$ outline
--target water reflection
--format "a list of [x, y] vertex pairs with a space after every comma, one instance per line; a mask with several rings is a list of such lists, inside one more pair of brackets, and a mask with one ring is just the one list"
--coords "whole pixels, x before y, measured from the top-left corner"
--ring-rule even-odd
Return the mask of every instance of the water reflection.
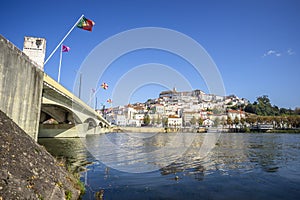
[[[200, 180], [203, 180], [203, 175], [216, 171], [220, 171], [224, 175], [228, 174], [227, 171], [232, 171], [242, 173], [248, 173], [255, 169], [255, 170], [260, 169], [266, 172], [277, 172], [282, 167], [287, 165], [286, 161], [292, 155], [284, 155], [286, 148], [283, 147], [282, 139], [282, 135], [278, 134], [273, 135], [261, 134], [238, 134], [222, 134], [213, 150], [205, 157], [199, 157], [199, 148], [202, 144], [203, 140], [203, 136], [200, 135], [196, 137], [189, 149], [184, 153], [182, 157], [173, 162], [169, 165], [161, 168], [161, 174], [163, 175], [174, 174], [180, 172], [190, 171], [190, 168], [194, 170], [193, 174], [199, 173], [201, 177]], [[288, 149], [294, 144], [288, 143]]]
[[[282, 152], [283, 146], [280, 135], [226, 134], [222, 134], [216, 144], [215, 148], [210, 151], [207, 156], [202, 156], [200, 150], [203, 144], [204, 134], [188, 133], [182, 134], [174, 140], [175, 135], [171, 134], [157, 134], [150, 137], [132, 137], [129, 135], [121, 133], [112, 133], [114, 134], [89, 136], [85, 139], [71, 138], [50, 139], [44, 138], [39, 139], [39, 143], [45, 146], [50, 153], [59, 158], [64, 156], [72, 165], [73, 169], [77, 169], [98, 158], [109, 166], [114, 166], [118, 165], [118, 169], [127, 169], [134, 166], [135, 172], [139, 172], [139, 168], [151, 170], [160, 169], [162, 175], [175, 174], [175, 173], [188, 171], [189, 174], [197, 175], [198, 171], [203, 177], [205, 172], [209, 174], [213, 171], [222, 171], [224, 175], [227, 171], [236, 169], [245, 172], [250, 171], [258, 166], [265, 172], [277, 172], [283, 163], [279, 163], [286, 158]], [[111, 149], [107, 143], [107, 139], [119, 147]], [[169, 147], [162, 151], [157, 151], [162, 147]], [[182, 146], [173, 145], [174, 141]]]
[[251, 137], [251, 140], [249, 140], [249, 146], [248, 144], [249, 152], [249, 158], [250, 162], [257, 163], [260, 167], [261, 165], [261, 169], [267, 172], [277, 172], [280, 167], [280, 158], [282, 157], [281, 148], [280, 136], [278, 135], [267, 135], [264, 137]]
[[87, 150], [82, 142], [82, 140], [78, 138], [39, 138], [38, 143], [44, 146], [47, 150], [49, 152], [55, 157], [59, 159], [63, 159], [66, 160], [69, 165], [71, 171], [79, 171], [83, 170], [85, 165], [90, 164], [92, 160], [94, 160], [92, 156]]
[[182, 155], [189, 147], [193, 141], [193, 135], [188, 134], [186, 135], [181, 133], [167, 134], [157, 134], [151, 137], [143, 137], [139, 138], [130, 136], [125, 133], [121, 133], [117, 134], [113, 133], [101, 137], [93, 136], [86, 137], [86, 145], [94, 157], [108, 166], [124, 172], [139, 173], [154, 171], [159, 169], [175, 161], [182, 156]]
[[[222, 134], [213, 149], [204, 158], [201, 149], [205, 140], [204, 134], [190, 133], [185, 133], [180, 137], [175, 139], [173, 134], [158, 134], [150, 136], [143, 133], [142, 137], [133, 137], [120, 132], [111, 134], [90, 136], [85, 139], [45, 139], [39, 140], [51, 153], [57, 156], [67, 156], [76, 167], [84, 165], [88, 161], [93, 161], [92, 165], [87, 166], [88, 170], [82, 173], [87, 189], [84, 199], [94, 199], [96, 192], [103, 190], [104, 199], [191, 199], [195, 198], [208, 199], [263, 199], [267, 198], [274, 199], [296, 199], [300, 194], [299, 186], [300, 182], [300, 135], [274, 134], [246, 134], [232, 133]], [[134, 172], [139, 172], [141, 168], [153, 169], [159, 168], [159, 170], [149, 171], [145, 173], [127, 173], [115, 169], [125, 169], [129, 167], [136, 167]], [[114, 168], [104, 164], [98, 157], [111, 164], [116, 165], [120, 168]], [[107, 140], [119, 148], [110, 149]], [[168, 151], [157, 151], [163, 147], [167, 147]], [[165, 160], [173, 161], [161, 167]], [[182, 146], [176, 145], [178, 141]], [[87, 150], [91, 150], [92, 154]]]

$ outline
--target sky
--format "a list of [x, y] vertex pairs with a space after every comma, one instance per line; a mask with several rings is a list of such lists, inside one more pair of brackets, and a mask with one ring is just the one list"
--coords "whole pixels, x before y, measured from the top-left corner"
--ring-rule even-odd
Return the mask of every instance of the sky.
[[[187, 58], [160, 48], [143, 48], [120, 54], [106, 66], [96, 66], [95, 63], [101, 63], [110, 56], [144, 37], [139, 36], [129, 41], [119, 39], [117, 44], [101, 51], [114, 37], [132, 30], [141, 29], [148, 27], [173, 31], [197, 42], [204, 49], [198, 52], [186, 50], [188, 54], [204, 59], [201, 55], [205, 55], [210, 58], [215, 65], [219, 74], [210, 74], [217, 79], [219, 75], [225, 89], [226, 95], [234, 94], [241, 98], [245, 98], [253, 102], [259, 96], [268, 95], [272, 104], [282, 107], [291, 108], [300, 107], [300, 94], [299, 90], [300, 80], [300, 1], [296, 0], [150, 0], [120, 0], [50, 1], [19, 1], [13, 0], [4, 2], [0, 8], [0, 16], [3, 22], [0, 30], [1, 34], [19, 48], [23, 48], [24, 36], [32, 36], [45, 38], [47, 42], [46, 53], [46, 59], [82, 14], [95, 22], [92, 33], [75, 27], [62, 44], [70, 46], [70, 52], [63, 53], [62, 60], [60, 83], [75, 94], [79, 95], [78, 81], [81, 76], [84, 96], [80, 94], [84, 101], [95, 105], [96, 98], [89, 99], [93, 94], [92, 89], [96, 90], [97, 107], [103, 104], [109, 106], [105, 101], [112, 97], [114, 106], [123, 103], [143, 102], [150, 98], [157, 98], [160, 92], [175, 87], [179, 90], [192, 89], [199, 89], [210, 94], [210, 82], [195, 67]], [[56, 51], [44, 67], [44, 71], [56, 80], [58, 75], [59, 57], [59, 51]], [[89, 64], [93, 56], [97, 58], [90, 66], [89, 73], [82, 69]], [[109, 86], [108, 91], [100, 88], [101, 82], [106, 82]], [[156, 37], [147, 36], [147, 42], [156, 41]], [[146, 69], [135, 76], [129, 75], [137, 73], [138, 69]], [[154, 69], [155, 73], [147, 72], [147, 69]], [[175, 38], [174, 45], [181, 45]], [[134, 78], [139, 78], [140, 82], [135, 82]], [[189, 83], [183, 88], [184, 81]], [[95, 82], [92, 75], [97, 76]], [[166, 39], [162, 38], [162, 45]], [[130, 91], [126, 91], [127, 84]]]

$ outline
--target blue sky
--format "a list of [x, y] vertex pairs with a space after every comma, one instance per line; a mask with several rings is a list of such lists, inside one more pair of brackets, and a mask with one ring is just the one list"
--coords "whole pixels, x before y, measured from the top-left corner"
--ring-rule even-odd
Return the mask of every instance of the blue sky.
[[[21, 1], [11, 0], [1, 4], [0, 15], [3, 23], [0, 33], [22, 50], [24, 36], [34, 36], [46, 38], [47, 42], [46, 58], [82, 14], [96, 22], [92, 32], [85, 31], [75, 28], [63, 43], [71, 48], [70, 52], [63, 54], [61, 77], [61, 82], [68, 90], [73, 90], [75, 78], [80, 67], [92, 50], [102, 42], [116, 34], [130, 29], [146, 27], [159, 27], [171, 29], [185, 34], [201, 44], [216, 64], [223, 80], [227, 94], [234, 94], [248, 99], [252, 102], [259, 96], [267, 94], [270, 98], [272, 103], [280, 107], [293, 108], [300, 105], [300, 95], [299, 91], [300, 79], [300, 1], [296, 0], [214, 0], [210, 1], [192, 0], [162, 0], [94, 1], [90, 0], [82, 1]], [[137, 66], [147, 63], [159, 63], [167, 65], [175, 69], [186, 78], [194, 89], [200, 89], [207, 92], [207, 88], [201, 76], [197, 75], [189, 63], [175, 55], [163, 51], [147, 49], [142, 51], [132, 52], [122, 56], [112, 64], [99, 80], [99, 86], [103, 80], [110, 85], [109, 90], [99, 90], [96, 95], [99, 104], [112, 96], [113, 88], [123, 74]], [[159, 93], [164, 87], [156, 84], [152, 84], [140, 88], [133, 93], [130, 102], [141, 101], [157, 97]], [[45, 72], [57, 80], [59, 60], [59, 52], [56, 52], [45, 66]], [[82, 80], [87, 81], [90, 79], [82, 74]], [[173, 83], [177, 87], [181, 87]]]

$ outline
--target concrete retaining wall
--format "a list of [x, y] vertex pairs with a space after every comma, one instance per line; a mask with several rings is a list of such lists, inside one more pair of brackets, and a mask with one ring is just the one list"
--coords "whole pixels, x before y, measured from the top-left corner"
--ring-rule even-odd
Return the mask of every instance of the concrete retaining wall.
[[0, 36], [0, 109], [5, 113], [27, 133], [35, 140], [37, 140], [39, 122], [41, 103], [41, 99], [43, 84], [43, 73], [34, 62], [29, 59], [25, 54], [1, 35]]
[[165, 132], [165, 129], [164, 128], [152, 127], [120, 127], [118, 128], [124, 132], [129, 132], [144, 133], [156, 133], [161, 132], [159, 133]]

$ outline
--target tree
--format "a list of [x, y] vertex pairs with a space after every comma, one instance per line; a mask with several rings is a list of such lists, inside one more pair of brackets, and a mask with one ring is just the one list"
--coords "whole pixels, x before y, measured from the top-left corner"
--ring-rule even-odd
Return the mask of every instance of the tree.
[[236, 125], [240, 124], [239, 123], [239, 118], [236, 116], [233, 123]]
[[276, 117], [275, 116], [273, 120], [275, 123], [275, 128], [281, 128], [281, 116], [277, 116]]
[[289, 127], [293, 128], [297, 128], [299, 124], [299, 118], [300, 120], [299, 116], [293, 115], [292, 116], [288, 116], [287, 118]]
[[167, 126], [168, 124], [168, 118], [165, 117], [163, 118], [162, 119], [163, 126]]
[[150, 124], [150, 117], [147, 113], [144, 117], [143, 122], [144, 122], [144, 126], [145, 124], [146, 126]]
[[197, 119], [195, 117], [194, 115], [190, 121], [191, 124], [194, 125], [197, 123]]
[[222, 112], [222, 110], [215, 107], [215, 108], [212, 109], [213, 114], [221, 114]]
[[288, 112], [286, 108], [280, 108], [279, 111], [280, 115], [286, 115]]
[[233, 106], [229, 108], [233, 110], [238, 110], [240, 108], [236, 105]]
[[267, 95], [263, 95], [263, 96], [257, 98], [257, 102], [258, 101], [256, 114], [265, 116], [270, 115], [274, 115], [273, 110], [273, 108], [270, 102], [270, 100]]
[[203, 122], [204, 120], [200, 117], [198, 120], [199, 127], [200, 126], [204, 125], [203, 124]]
[[227, 120], [227, 124], [231, 126], [233, 123], [232, 119], [230, 118], [232, 117], [228, 117]]
[[254, 105], [254, 104], [249, 103], [245, 108], [245, 112], [251, 113], [255, 114], [256, 112], [256, 106], [257, 104]]
[[269, 97], [266, 95], [262, 95], [264, 96], [257, 97], [257, 101], [255, 101], [252, 105], [251, 103], [246, 106], [245, 109], [246, 112], [252, 113], [263, 116], [279, 115], [280, 113], [284, 113], [287, 111], [284, 109], [279, 109], [276, 105], [272, 106]]
[[159, 124], [163, 123], [162, 122], [162, 119], [158, 116], [156, 119], [156, 123]]
[[224, 127], [226, 124], [226, 118], [224, 116], [221, 118], [221, 122]]
[[274, 105], [272, 107], [271, 102], [267, 95], [262, 95], [264, 96], [257, 97], [257, 102], [256, 100], [253, 104], [249, 103], [245, 108], [245, 112], [251, 113], [262, 116], [272, 116], [285, 115], [289, 115], [300, 114], [300, 110], [298, 107], [298, 110], [292, 110], [290, 107], [289, 109], [283, 108], [279, 108], [278, 106]]
[[245, 118], [241, 118], [240, 121], [240, 123], [244, 126], [246, 121]]
[[214, 125], [215, 127], [219, 126], [220, 122], [220, 118], [218, 117], [216, 117], [214, 121]]
[[154, 124], [152, 125], [156, 124], [157, 118], [154, 116], [151, 120], [151, 124]]
[[257, 117], [253, 116], [249, 117], [248, 117], [245, 119], [247, 123], [248, 123], [252, 125], [256, 123], [257, 121]]
[[300, 107], [296, 107], [294, 111], [296, 113], [294, 114], [300, 115]]

